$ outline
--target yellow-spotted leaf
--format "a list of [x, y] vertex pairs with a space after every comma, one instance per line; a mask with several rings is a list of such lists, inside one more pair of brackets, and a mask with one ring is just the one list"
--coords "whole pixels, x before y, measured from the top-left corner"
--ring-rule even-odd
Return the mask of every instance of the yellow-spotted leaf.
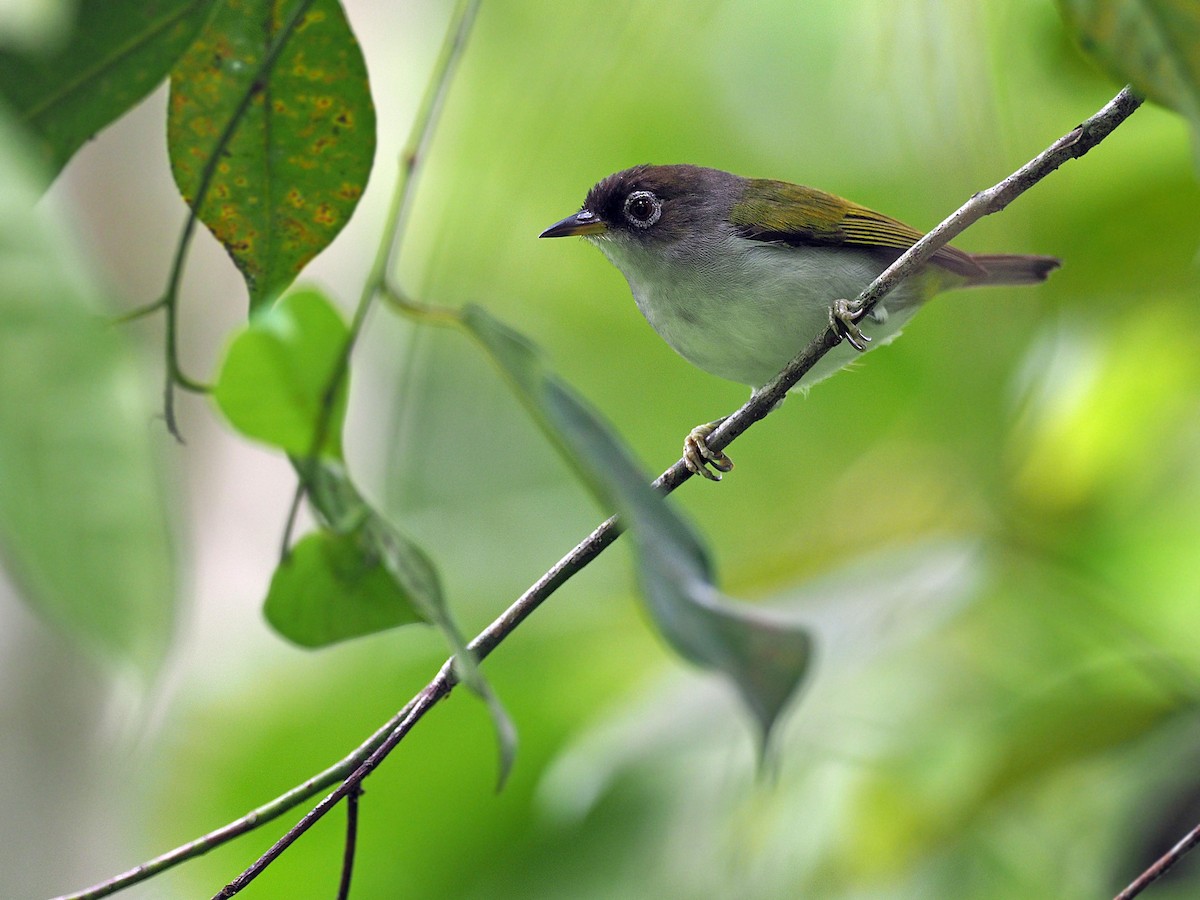
[[[180, 192], [193, 208], [215, 148], [230, 121], [251, 91], [254, 96], [216, 164], [197, 215], [225, 247], [247, 282], [252, 310], [278, 296], [312, 258], [327, 246], [345, 226], [366, 186], [375, 150], [375, 115], [362, 53], [338, 0], [313, 0], [291, 33], [284, 30], [299, 0], [225, 0], [172, 73], [167, 132], [171, 167]], [[286, 40], [271, 70], [256, 84], [255, 80], [275, 41]]]

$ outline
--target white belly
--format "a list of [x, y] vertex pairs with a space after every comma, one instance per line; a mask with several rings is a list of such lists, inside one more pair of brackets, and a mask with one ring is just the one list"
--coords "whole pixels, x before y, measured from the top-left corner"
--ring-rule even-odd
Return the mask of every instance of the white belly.
[[[829, 324], [829, 306], [835, 299], [856, 297], [884, 267], [863, 253], [822, 248], [793, 248], [765, 244], [736, 267], [707, 260], [700, 264], [670, 265], [637, 277], [626, 273], [638, 306], [651, 325], [677, 352], [697, 366], [720, 377], [754, 386], [765, 384]], [[884, 323], [870, 318], [860, 326], [876, 347], [891, 340], [917, 308], [924, 289], [919, 276], [908, 281], [884, 300]], [[827, 353], [800, 383], [806, 387], [829, 375], [859, 355], [846, 343]]]

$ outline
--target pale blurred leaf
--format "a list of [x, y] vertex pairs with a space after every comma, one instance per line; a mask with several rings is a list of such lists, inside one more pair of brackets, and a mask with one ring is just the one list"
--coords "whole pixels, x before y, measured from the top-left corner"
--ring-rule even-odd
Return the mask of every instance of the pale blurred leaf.
[[68, 41], [44, 53], [0, 51], [0, 94], [11, 103], [20, 121], [39, 138], [42, 155], [57, 173], [81, 145], [102, 128], [117, 119], [164, 80], [175, 63], [191, 43], [214, 5], [214, 0], [81, 0]]
[[107, 654], [147, 668], [159, 661], [169, 636], [176, 604], [172, 552], [159, 461], [150, 444], [155, 424], [141, 387], [148, 377], [125, 334], [102, 316], [99, 293], [68, 242], [69, 229], [47, 209], [35, 207], [44, 178], [30, 164], [16, 128], [0, 113], [0, 292], [0, 554], [26, 600], [38, 611]]
[[651, 617], [661, 634], [680, 655], [696, 665], [721, 672], [732, 681], [759, 726], [764, 745], [776, 720], [807, 674], [813, 645], [808, 630], [774, 613], [727, 601], [714, 586], [707, 552], [696, 534], [665, 500], [649, 488], [648, 479], [610, 428], [549, 370], [531, 343], [477, 306], [464, 309], [463, 320], [470, 332], [485, 346], [515, 386], [537, 420], [566, 451], [567, 456], [597, 493], [616, 505], [629, 524], [637, 548], [639, 578]]
[[1154, 101], [1175, 110], [1188, 119], [1195, 133], [1200, 136], [1200, 4], [1194, 0], [1059, 0], [1060, 10], [1082, 48], [1120, 81], [1130, 83], [1138, 91]]

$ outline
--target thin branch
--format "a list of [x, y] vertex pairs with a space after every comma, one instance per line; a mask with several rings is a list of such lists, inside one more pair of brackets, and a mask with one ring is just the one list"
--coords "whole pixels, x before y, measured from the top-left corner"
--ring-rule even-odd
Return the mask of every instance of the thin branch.
[[357, 839], [359, 800], [363, 792], [361, 784], [347, 794], [347, 825], [341, 877], [337, 896], [337, 900], [348, 900], [351, 882]]
[[[1070, 159], [1083, 155], [1110, 133], [1141, 104], [1141, 100], [1126, 87], [1100, 111], [999, 184], [977, 195], [909, 249], [853, 302], [864, 317], [882, 297], [917, 270], [938, 249], [982, 216], [999, 210]], [[554, 591], [594, 559], [619, 536], [623, 527], [615, 516], [608, 519], [564, 557], [467, 646], [480, 662], [499, 644]], [[217, 898], [231, 897], [358, 784], [398, 743], [433, 704], [447, 695], [456, 683], [451, 658], [420, 694], [405, 721], [338, 790], [328, 796], [236, 881]], [[832, 326], [816, 338], [777, 376], [723, 423], [707, 441], [714, 451], [728, 444], [757, 420], [765, 417], [812, 366], [843, 338]], [[682, 458], [653, 482], [655, 487], [667, 494], [692, 476]], [[393, 290], [389, 298], [401, 305], [415, 305]], [[416, 312], [426, 312], [429, 308], [416, 303]]]
[[[233, 896], [343, 797], [348, 795], [396, 747], [428, 710], [450, 693], [457, 682], [452, 659], [446, 662], [432, 681], [351, 756], [284, 795], [235, 822], [96, 887], [57, 900], [85, 900], [105, 896], [206, 851], [280, 814], [335, 781], [341, 771], [350, 773], [343, 783], [312, 810], [258, 861], [217, 896], [223, 898]], [[1071, 158], [1080, 157], [1101, 141], [1141, 104], [1128, 87], [1101, 110], [1004, 181], [976, 196], [901, 256], [855, 300], [864, 313], [937, 250], [978, 218], [1002, 208]], [[615, 515], [604, 522], [538, 579], [467, 646], [481, 662], [543, 602], [615, 541], [623, 529]], [[779, 374], [709, 436], [708, 445], [714, 450], [722, 449], [774, 407], [811, 367], [842, 338], [830, 328], [817, 337]], [[654, 481], [655, 487], [667, 494], [692, 476], [681, 458]], [[260, 818], [260, 810], [270, 810], [269, 816]]]
[[389, 272], [397, 256], [407, 222], [420, 162], [433, 135], [458, 62], [461, 58], [480, 5], [480, 0], [461, 0], [450, 21], [446, 37], [400, 158], [398, 176], [385, 221], [385, 227], [370, 271], [365, 281], [346, 340], [334, 368], [334, 373], [323, 394], [310, 450], [298, 474], [299, 478], [286, 521], [281, 544], [281, 559], [287, 558], [300, 505], [307, 491], [307, 473], [328, 436], [335, 400], [346, 378], [351, 355], [375, 299], [383, 289]]
[[185, 263], [201, 209], [206, 200], [222, 156], [254, 99], [261, 93], [290, 37], [314, 1], [300, 0], [274, 37], [247, 88], [218, 138], [202, 170], [195, 195], [192, 199], [168, 277], [167, 289], [160, 300], [144, 309], [147, 313], [161, 305], [166, 314], [165, 334], [166, 380], [164, 391], [164, 413], [168, 430], [178, 440], [182, 441], [177, 425], [174, 409], [174, 388], [178, 386], [191, 391], [208, 392], [207, 387], [187, 377], [180, 367], [177, 349], [177, 327], [178, 297]]
[[1190, 851], [1200, 845], [1200, 825], [1198, 825], [1164, 855], [1140, 875], [1127, 887], [1117, 895], [1116, 900], [1131, 900], [1142, 892], [1154, 881], [1161, 876]]
[[405, 717], [378, 748], [374, 750], [338, 788], [324, 799], [241, 875], [215, 895], [213, 900], [224, 900], [237, 894], [251, 882], [326, 813], [344, 797], [359, 789], [361, 783], [395, 747], [428, 710], [447, 695], [454, 682], [453, 659], [445, 663], [437, 678], [414, 698]]
[[[1127, 86], [1100, 110], [1011, 175], [989, 189], [977, 193], [950, 216], [917, 242], [881, 274], [853, 303], [860, 317], [867, 315], [883, 297], [913, 273], [939, 249], [979, 219], [1003, 209], [1019, 196], [1069, 160], [1082, 156], [1099, 143], [1139, 107], [1143, 100]], [[724, 448], [756, 421], [767, 415], [826, 352], [840, 342], [841, 338], [831, 327], [817, 338], [774, 379], [756, 392], [749, 402], [725, 420], [707, 439], [708, 447], [715, 452]], [[672, 486], [683, 481], [689, 474], [681, 460], [665, 475]]]
[[62, 895], [53, 900], [99, 900], [146, 880], [183, 862], [203, 855], [221, 845], [269, 822], [308, 799], [344, 779], [403, 722], [410, 712], [415, 701], [411, 701], [358, 747], [340, 761], [279, 796], [226, 825], [131, 869], [80, 891]]
[[165, 297], [161, 297], [152, 302], [133, 309], [114, 317], [112, 323], [118, 325], [127, 324], [149, 316], [163, 308], [165, 304]]

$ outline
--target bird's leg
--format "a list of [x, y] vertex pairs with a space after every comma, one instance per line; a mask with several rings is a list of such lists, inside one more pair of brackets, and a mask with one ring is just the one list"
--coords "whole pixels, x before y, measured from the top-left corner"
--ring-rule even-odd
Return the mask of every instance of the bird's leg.
[[[708, 437], [726, 418], [722, 418], [693, 428], [684, 441], [683, 456], [686, 467], [693, 473], [715, 481], [721, 481], [721, 473], [728, 472], [733, 469], [733, 461], [723, 452], [710, 450], [706, 442]], [[709, 464], [718, 472], [710, 471]]]
[[859, 352], [866, 352], [866, 344], [870, 342], [871, 338], [863, 333], [858, 326], [864, 315], [862, 308], [855, 300], [839, 299], [833, 302], [830, 308], [829, 319], [831, 326], [837, 334], [846, 340]]

